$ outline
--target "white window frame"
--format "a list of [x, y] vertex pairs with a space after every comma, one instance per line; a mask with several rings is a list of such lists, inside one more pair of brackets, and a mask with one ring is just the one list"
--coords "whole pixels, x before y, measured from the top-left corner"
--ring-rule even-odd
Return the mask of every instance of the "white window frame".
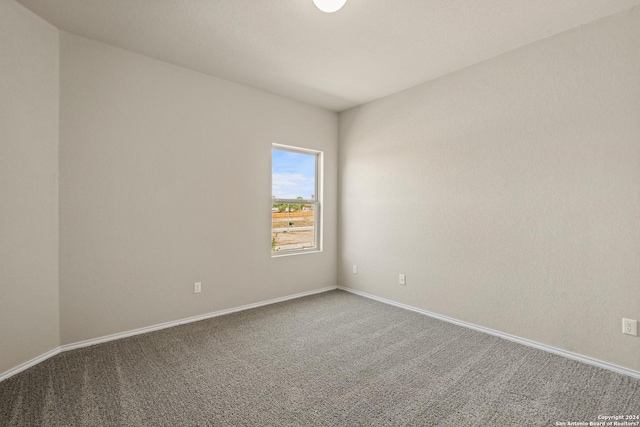
[[[275, 251], [271, 250], [271, 256], [275, 257], [322, 252], [322, 217], [323, 169], [323, 152], [299, 147], [273, 143], [271, 160], [273, 161], [273, 149], [288, 151], [298, 153], [315, 155], [315, 199], [287, 199], [275, 198], [272, 194], [270, 214], [274, 203], [306, 204], [313, 205], [314, 217], [314, 247], [305, 249], [295, 249]], [[271, 170], [271, 181], [273, 186], [273, 163]], [[271, 228], [271, 236], [273, 236], [273, 228]]]

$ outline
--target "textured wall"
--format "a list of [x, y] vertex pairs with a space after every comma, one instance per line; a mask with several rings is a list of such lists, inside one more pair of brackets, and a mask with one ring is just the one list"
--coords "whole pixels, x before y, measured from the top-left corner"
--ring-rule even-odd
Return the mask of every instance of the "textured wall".
[[12, 0], [0, 0], [0, 374], [14, 367], [59, 346], [58, 291], [58, 114], [59, 94], [58, 71], [58, 30]]
[[[326, 111], [65, 33], [61, 37], [60, 223], [60, 289], [62, 344], [69, 343], [337, 284], [337, 257], [337, 114]], [[321, 150], [325, 152], [324, 252], [272, 259], [270, 255], [271, 146], [273, 142]], [[194, 281], [202, 281], [202, 294], [193, 294]]]
[[[640, 8], [636, 8], [534, 44], [442, 78], [340, 114], [339, 284], [375, 295], [634, 369], [640, 370], [640, 338], [621, 334], [621, 317], [640, 319], [640, 106]], [[407, 273], [407, 286], [398, 286], [398, 273]], [[359, 275], [351, 274], [351, 264], [359, 265]]]

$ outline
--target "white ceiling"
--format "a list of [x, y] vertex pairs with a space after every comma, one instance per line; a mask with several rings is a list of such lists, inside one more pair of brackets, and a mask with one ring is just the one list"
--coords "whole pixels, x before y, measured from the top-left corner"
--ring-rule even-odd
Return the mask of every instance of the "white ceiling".
[[331, 15], [317, 10], [311, 0], [17, 0], [22, 4], [63, 30], [97, 40], [171, 63], [333, 110], [341, 111], [436, 78], [522, 46], [640, 4], [640, 0], [348, 0], [344, 8]]

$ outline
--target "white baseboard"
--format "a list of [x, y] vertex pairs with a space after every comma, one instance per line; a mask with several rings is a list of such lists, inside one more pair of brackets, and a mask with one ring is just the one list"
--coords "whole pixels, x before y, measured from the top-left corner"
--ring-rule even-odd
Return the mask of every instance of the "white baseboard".
[[341, 286], [337, 288], [342, 290], [361, 296], [387, 304], [412, 311], [451, 323], [505, 339], [561, 356], [621, 374], [640, 379], [640, 372], [603, 361], [561, 349], [495, 330], [452, 318], [400, 303], [357, 290]]
[[502, 338], [581, 362], [629, 376], [640, 379], [640, 372], [613, 364], [512, 335], [459, 320], [400, 303], [350, 288], [339, 286], [335, 287], [327, 287], [246, 305], [150, 326], [60, 346], [0, 374], [0, 382], [62, 352], [115, 340], [167, 328], [263, 306], [316, 294], [332, 290], [339, 289], [390, 305], [409, 310], [444, 321]]
[[60, 346], [53, 349], [28, 361], [21, 364], [7, 371], [0, 374], [0, 382], [29, 368], [48, 359], [49, 358], [61, 353]]
[[333, 287], [328, 287], [277, 298], [232, 308], [195, 316], [136, 329], [123, 332], [100, 337], [60, 346], [61, 351], [66, 351], [98, 344], [123, 338], [155, 331], [207, 319], [263, 306], [324, 292], [337, 289], [337, 286]]
[[123, 338], [168, 328], [237, 312], [294, 299], [312, 295], [337, 289], [337, 286], [331, 286], [286, 296], [218, 311], [154, 325], [100, 337], [60, 346], [5, 372], [0, 374], [0, 382], [39, 363], [62, 352], [98, 344]]

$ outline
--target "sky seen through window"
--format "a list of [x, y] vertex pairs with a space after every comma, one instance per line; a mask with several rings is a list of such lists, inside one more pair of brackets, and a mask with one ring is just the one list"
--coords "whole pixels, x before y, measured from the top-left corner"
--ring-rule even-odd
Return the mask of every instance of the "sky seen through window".
[[272, 149], [272, 196], [279, 199], [295, 199], [299, 197], [306, 199], [311, 199], [315, 197], [315, 178], [316, 156], [312, 154], [308, 154], [278, 149]]

